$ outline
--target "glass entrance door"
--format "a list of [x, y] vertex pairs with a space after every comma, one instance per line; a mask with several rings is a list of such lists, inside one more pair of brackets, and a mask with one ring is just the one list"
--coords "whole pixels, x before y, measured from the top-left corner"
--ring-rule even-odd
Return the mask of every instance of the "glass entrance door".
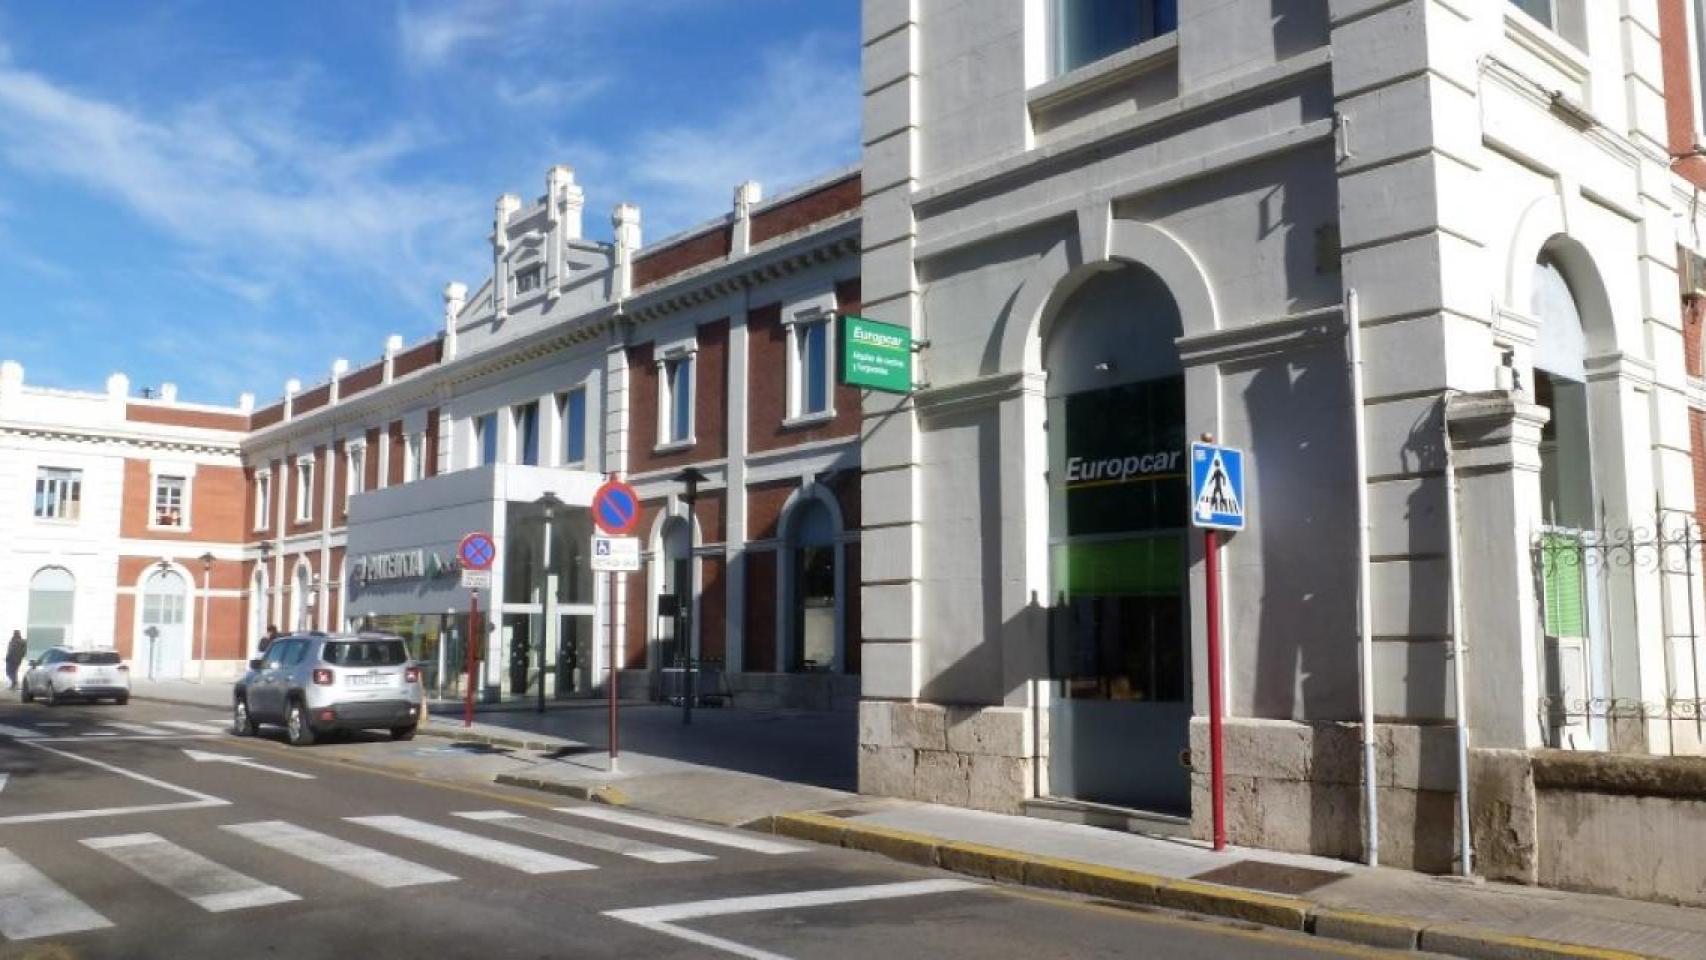
[[1050, 399], [1051, 602], [1049, 640], [1054, 691], [1050, 719], [1050, 790], [1057, 796], [1180, 815], [1189, 812], [1189, 776], [1181, 760], [1187, 747], [1191, 712], [1186, 539], [1187, 484], [1185, 458], [1183, 377], [1172, 376]]

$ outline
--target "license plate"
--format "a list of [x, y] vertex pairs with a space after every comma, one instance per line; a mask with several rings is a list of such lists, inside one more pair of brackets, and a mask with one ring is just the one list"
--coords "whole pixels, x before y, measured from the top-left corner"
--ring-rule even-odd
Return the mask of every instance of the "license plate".
[[347, 678], [347, 683], [352, 686], [383, 686], [389, 684], [390, 678], [386, 675], [353, 675]]
[[107, 670], [98, 669], [86, 671], [86, 677], [88, 681], [96, 683], [104, 683], [110, 681], [111, 677]]

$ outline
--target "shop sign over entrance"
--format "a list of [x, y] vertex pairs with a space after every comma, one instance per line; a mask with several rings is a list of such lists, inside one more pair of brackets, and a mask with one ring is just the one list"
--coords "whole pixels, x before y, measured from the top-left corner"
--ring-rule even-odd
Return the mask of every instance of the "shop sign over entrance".
[[1191, 521], [1195, 527], [1235, 531], [1244, 530], [1246, 523], [1243, 453], [1239, 449], [1203, 443], [1191, 443]]
[[914, 388], [912, 369], [912, 332], [906, 327], [874, 321], [855, 316], [846, 316], [843, 321], [842, 354], [843, 359], [842, 382], [846, 385], [893, 393], [910, 393]]

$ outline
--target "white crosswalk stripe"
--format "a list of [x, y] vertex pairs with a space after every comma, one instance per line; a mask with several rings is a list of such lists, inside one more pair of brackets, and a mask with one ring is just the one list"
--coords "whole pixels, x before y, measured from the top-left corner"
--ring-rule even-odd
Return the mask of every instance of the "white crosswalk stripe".
[[469, 833], [435, 825], [405, 817], [387, 815], [346, 818], [348, 821], [530, 874], [538, 874], [595, 869], [594, 865]]
[[249, 877], [151, 833], [137, 833], [124, 835], [82, 839], [83, 844], [108, 856], [141, 875], [211, 912], [223, 912], [299, 900], [297, 895]]
[[458, 880], [456, 876], [373, 849], [282, 821], [267, 821], [251, 823], [224, 825], [222, 829], [267, 847], [384, 888], [396, 888]]
[[602, 807], [557, 807], [558, 811], [572, 815], [707, 843], [771, 855], [800, 853], [806, 851], [805, 847], [765, 838], [752, 833], [704, 827]]
[[8, 850], [0, 847], [0, 937], [11, 941], [66, 934], [111, 927], [111, 922]]
[[514, 830], [654, 863], [677, 863], [715, 859], [707, 855], [579, 828], [569, 825], [545, 821], [504, 810], [456, 812], [454, 816], [477, 821], [490, 823]]
[[5, 736], [22, 739], [40, 737], [42, 734], [35, 730], [7, 725], [0, 725], [0, 736]]
[[170, 736], [169, 731], [153, 726], [122, 721], [101, 721], [102, 725], [127, 733], [151, 736]]
[[229, 728], [225, 725], [213, 723], [175, 720], [156, 721], [159, 726], [170, 727], [177, 729], [201, 733], [226, 733]]

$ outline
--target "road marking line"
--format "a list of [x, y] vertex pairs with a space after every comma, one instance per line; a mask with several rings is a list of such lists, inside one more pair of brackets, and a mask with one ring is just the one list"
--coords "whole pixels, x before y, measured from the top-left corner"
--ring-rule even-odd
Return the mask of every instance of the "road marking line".
[[62, 728], [72, 725], [66, 721], [36, 721], [34, 726], [45, 728]]
[[6, 736], [18, 739], [23, 739], [40, 737], [42, 734], [36, 730], [6, 725], [0, 725], [0, 736]]
[[265, 821], [252, 823], [223, 825], [222, 829], [262, 845], [384, 888], [392, 888], [455, 881], [458, 877], [379, 851], [282, 821]]
[[[106, 720], [108, 721], [101, 721], [102, 725], [107, 726], [126, 733], [154, 736], [170, 735], [169, 731], [163, 730], [157, 727], [131, 722]], [[106, 735], [104, 734], [88, 734], [92, 735]]]
[[[91, 731], [80, 734], [81, 737], [102, 737], [117, 738], [121, 736], [119, 732], [105, 731]], [[158, 734], [153, 734], [150, 738]], [[126, 739], [135, 739], [133, 737]]]
[[588, 830], [564, 824], [541, 820], [505, 810], [455, 812], [456, 817], [495, 824], [506, 828], [654, 863], [674, 863], [713, 860], [712, 856]]
[[893, 883], [699, 901], [672, 905], [605, 911], [603, 915], [663, 934], [754, 960], [789, 960], [784, 956], [674, 925], [684, 921], [757, 912], [816, 907], [982, 889], [982, 885], [968, 881], [944, 879]]
[[0, 847], [0, 936], [11, 941], [112, 927], [111, 922], [8, 850]]
[[134, 834], [82, 839], [81, 844], [103, 853], [147, 879], [164, 887], [211, 912], [223, 912], [299, 900], [298, 895], [254, 879], [150, 833]]
[[596, 869], [595, 865], [460, 831], [404, 817], [388, 815], [344, 818], [350, 822], [369, 827], [531, 874], [537, 874]]
[[0, 826], [18, 824], [121, 815], [134, 813], [170, 811], [228, 805], [228, 801], [184, 787], [180, 787], [146, 775], [121, 768], [105, 762], [48, 746], [40, 741], [22, 741], [33, 748], [78, 762], [87, 764], [192, 799], [184, 802], [79, 810], [62, 810], [43, 813], [0, 817]]
[[30, 743], [68, 743], [87, 742], [87, 738], [100, 738], [103, 742], [112, 741], [122, 741], [201, 740], [222, 738], [223, 734], [210, 734], [174, 733], [164, 732], [154, 735], [130, 735], [113, 732], [94, 732], [71, 736], [41, 736], [34, 739]]
[[805, 852], [806, 847], [772, 840], [748, 833], [697, 826], [628, 812], [596, 807], [556, 807], [558, 811], [572, 815], [722, 846], [770, 855], [791, 854]]
[[316, 779], [315, 775], [290, 770], [259, 763], [248, 757], [189, 749], [185, 747], [183, 751], [191, 761], [202, 762], [221, 762], [299, 779], [311, 780]]
[[0, 773], [0, 791], [3, 791], [9, 780], [9, 773]]
[[158, 726], [170, 727], [183, 730], [221, 734], [227, 733], [228, 727], [220, 724], [177, 720], [157, 721]]

